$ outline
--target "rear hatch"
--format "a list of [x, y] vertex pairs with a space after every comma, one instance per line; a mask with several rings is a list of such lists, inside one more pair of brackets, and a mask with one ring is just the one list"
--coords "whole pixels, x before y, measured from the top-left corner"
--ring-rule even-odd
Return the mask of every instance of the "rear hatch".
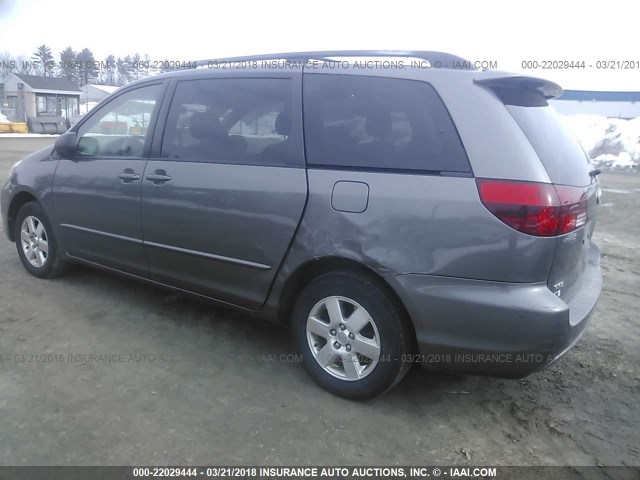
[[551, 82], [527, 77], [513, 76], [477, 82], [483, 83], [496, 93], [527, 138], [536, 152], [546, 171], [557, 195], [558, 211], [557, 246], [548, 282], [551, 291], [568, 303], [573, 299], [579, 288], [588, 261], [592, 235], [595, 226], [598, 185], [596, 174], [588, 157], [574, 135], [566, 128], [561, 118], [547, 100], [562, 94], [562, 89]]

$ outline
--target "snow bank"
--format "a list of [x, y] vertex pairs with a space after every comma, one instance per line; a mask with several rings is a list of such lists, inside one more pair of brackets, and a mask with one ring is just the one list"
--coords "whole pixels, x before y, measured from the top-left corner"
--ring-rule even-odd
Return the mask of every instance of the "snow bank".
[[4, 116], [4, 115], [0, 113], [0, 123], [10, 123], [6, 116]]
[[595, 115], [579, 114], [581, 115], [571, 115], [562, 117], [567, 125], [575, 134], [585, 150], [596, 165], [601, 167], [624, 168], [633, 168], [640, 165], [640, 118], [625, 120]]

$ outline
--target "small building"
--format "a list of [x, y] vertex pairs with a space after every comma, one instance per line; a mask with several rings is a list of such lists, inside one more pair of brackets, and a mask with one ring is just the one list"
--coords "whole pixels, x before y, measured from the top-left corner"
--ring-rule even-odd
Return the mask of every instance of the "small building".
[[67, 119], [78, 115], [81, 92], [77, 86], [67, 79], [11, 73], [0, 85], [0, 103], [1, 111], [10, 121], [23, 122], [38, 118], [50, 118], [50, 117]]
[[558, 112], [564, 115], [583, 114], [594, 114], [614, 118], [628, 119], [640, 117], [640, 92], [589, 91], [565, 90], [563, 94], [558, 98], [550, 102]]

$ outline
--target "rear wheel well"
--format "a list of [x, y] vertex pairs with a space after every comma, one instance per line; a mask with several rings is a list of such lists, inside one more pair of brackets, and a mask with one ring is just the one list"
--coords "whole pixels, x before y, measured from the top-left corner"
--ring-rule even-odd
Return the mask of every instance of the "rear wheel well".
[[27, 203], [38, 200], [31, 193], [23, 191], [16, 194], [13, 199], [9, 207], [8, 214], [8, 222], [9, 228], [8, 235], [11, 241], [15, 241], [14, 234], [15, 221], [17, 214], [21, 207]]
[[287, 280], [283, 288], [280, 298], [278, 313], [279, 318], [282, 323], [289, 324], [294, 303], [298, 295], [308, 283], [321, 276], [331, 272], [352, 272], [365, 275], [373, 279], [396, 303], [411, 326], [412, 333], [415, 342], [415, 331], [410, 317], [403, 303], [400, 298], [383, 277], [373, 270], [353, 260], [341, 257], [326, 257], [318, 259], [312, 260], [300, 266]]

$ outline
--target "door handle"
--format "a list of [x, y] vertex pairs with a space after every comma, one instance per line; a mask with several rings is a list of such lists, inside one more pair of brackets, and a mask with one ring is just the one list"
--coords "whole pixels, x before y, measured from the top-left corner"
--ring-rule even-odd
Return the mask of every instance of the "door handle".
[[141, 178], [141, 176], [133, 171], [132, 169], [125, 169], [123, 172], [118, 175], [118, 178], [122, 180], [124, 184], [125, 183], [130, 183]]
[[171, 180], [173, 178], [165, 173], [167, 172], [162, 169], [158, 169], [152, 174], [145, 175], [145, 179], [151, 181], [156, 185], [159, 185]]

